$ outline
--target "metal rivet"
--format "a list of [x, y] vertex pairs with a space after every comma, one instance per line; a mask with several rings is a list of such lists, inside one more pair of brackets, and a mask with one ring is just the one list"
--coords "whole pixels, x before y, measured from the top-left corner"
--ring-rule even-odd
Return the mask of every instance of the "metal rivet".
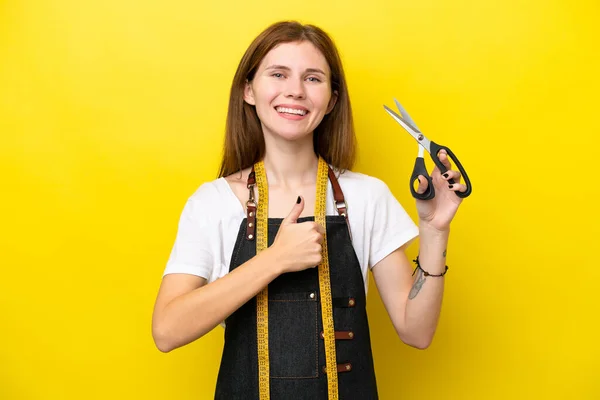
[[249, 215], [251, 217], [255, 216], [254, 215], [254, 212], [250, 212]]
[[253, 223], [249, 223], [248, 225], [249, 227], [253, 227]]
[[316, 298], [315, 297], [315, 293], [310, 293], [309, 297], [312, 299]]
[[348, 303], [350, 305], [348, 306], [353, 306], [355, 305], [355, 301], [354, 299], [350, 299]]
[[349, 332], [348, 335], [349, 338], [353, 338], [354, 336], [353, 332]]
[[351, 369], [351, 365], [349, 364], [348, 363], [345, 367], [345, 369], [349, 371]]
[[248, 234], [248, 239], [252, 239], [253, 237], [253, 236], [251, 233], [249, 236]]

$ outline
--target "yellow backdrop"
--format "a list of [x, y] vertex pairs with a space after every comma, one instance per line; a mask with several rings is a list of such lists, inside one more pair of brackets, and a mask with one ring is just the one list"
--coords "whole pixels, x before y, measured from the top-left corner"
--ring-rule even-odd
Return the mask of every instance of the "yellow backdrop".
[[[442, 1], [370, 1], [361, 3], [308, 1], [289, 3], [233, 1], [49, 1], [5, 0], [0, 3], [0, 166], [1, 170], [0, 399], [211, 399], [222, 346], [222, 328], [186, 347], [165, 355], [153, 346], [150, 327], [152, 307], [185, 200], [204, 181], [216, 178], [230, 83], [240, 57], [252, 38], [270, 23], [283, 18], [316, 23], [331, 33], [339, 46], [349, 80], [360, 144], [358, 170], [384, 179], [414, 219], [417, 215], [407, 184], [418, 146], [382, 109], [397, 96], [426, 134], [454, 149], [469, 172], [475, 188], [453, 222], [448, 257], [447, 287], [439, 329], [431, 347], [426, 352], [410, 348], [397, 339], [372, 282], [368, 298], [381, 399], [600, 399], [600, 355], [598, 319], [598, 186], [597, 182], [599, 34], [597, 1]], [[414, 257], [417, 244], [408, 249]]]

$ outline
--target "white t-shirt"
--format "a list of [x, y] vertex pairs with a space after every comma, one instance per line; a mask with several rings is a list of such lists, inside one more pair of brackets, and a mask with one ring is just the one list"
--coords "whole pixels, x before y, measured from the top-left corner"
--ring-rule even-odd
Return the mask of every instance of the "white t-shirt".
[[[241, 222], [246, 216], [246, 211], [224, 178], [219, 178], [202, 184], [188, 199], [181, 213], [178, 230], [172, 250], [163, 274], [184, 273], [196, 275], [207, 279], [208, 283], [213, 282], [228, 273], [231, 257]], [[379, 179], [361, 173], [346, 171], [340, 175], [336, 170], [336, 175], [348, 206], [347, 210], [354, 248], [362, 270], [366, 293], [368, 289], [368, 269], [395, 250], [418, 236], [418, 228], [384, 182]], [[335, 208], [331, 184], [328, 184], [326, 215], [338, 215]]]

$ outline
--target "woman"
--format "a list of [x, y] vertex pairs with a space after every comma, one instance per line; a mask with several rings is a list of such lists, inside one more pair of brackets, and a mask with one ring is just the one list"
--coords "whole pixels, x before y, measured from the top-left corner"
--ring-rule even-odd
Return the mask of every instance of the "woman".
[[[434, 336], [442, 299], [449, 226], [462, 200], [452, 192], [466, 190], [457, 171], [452, 170], [446, 154], [439, 155], [448, 170], [443, 177], [437, 168], [431, 173], [437, 194], [433, 200], [417, 201], [419, 222], [416, 226], [383, 182], [376, 178], [351, 171], [355, 148], [352, 115], [346, 80], [336, 47], [326, 33], [315, 26], [283, 21], [269, 27], [256, 38], [243, 56], [233, 81], [228, 113], [224, 156], [218, 179], [202, 184], [188, 200], [182, 212], [177, 237], [158, 293], [153, 318], [153, 337], [158, 348], [165, 353], [200, 338], [219, 324], [225, 325], [225, 343], [215, 394], [217, 399], [325, 399], [376, 399], [377, 393], [365, 301], [370, 267], [380, 294], [401, 341], [417, 348], [426, 348]], [[420, 235], [416, 278], [403, 250]], [[427, 190], [427, 181], [420, 178], [419, 193]], [[451, 187], [445, 182], [452, 177], [456, 183]]]

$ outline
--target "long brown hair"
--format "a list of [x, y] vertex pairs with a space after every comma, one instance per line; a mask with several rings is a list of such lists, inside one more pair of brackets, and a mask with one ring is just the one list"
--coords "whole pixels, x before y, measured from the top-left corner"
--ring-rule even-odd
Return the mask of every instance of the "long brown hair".
[[323, 157], [326, 162], [341, 170], [351, 169], [355, 161], [356, 141], [351, 107], [346, 80], [339, 54], [333, 41], [328, 34], [318, 27], [308, 24], [304, 25], [295, 21], [283, 21], [272, 24], [256, 37], [244, 54], [239, 64], [232, 83], [227, 118], [223, 154], [219, 177], [227, 176], [250, 166], [265, 156], [265, 144], [260, 122], [254, 106], [244, 102], [244, 90], [247, 81], [251, 82], [261, 62], [270, 50], [282, 43], [302, 41], [309, 41], [323, 54], [331, 69], [331, 88], [338, 93], [337, 101], [332, 111], [325, 116], [313, 134], [315, 153]]

